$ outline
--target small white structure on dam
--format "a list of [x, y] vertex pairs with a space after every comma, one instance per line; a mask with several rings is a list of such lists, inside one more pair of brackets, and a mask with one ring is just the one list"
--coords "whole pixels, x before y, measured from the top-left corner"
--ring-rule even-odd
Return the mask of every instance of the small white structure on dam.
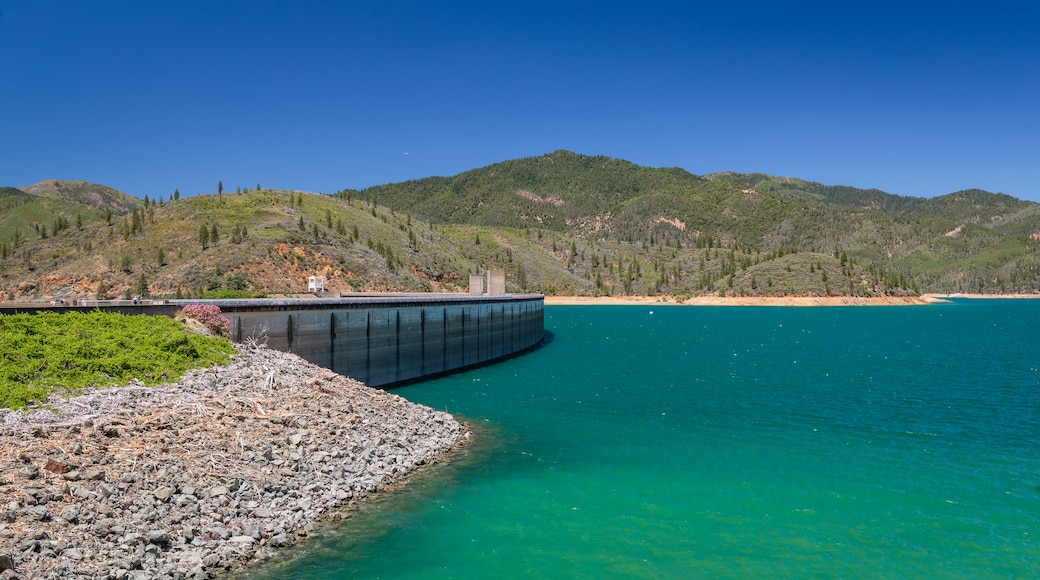
[[308, 292], [319, 294], [323, 294], [325, 291], [325, 284], [326, 280], [325, 276], [313, 275], [308, 278]]

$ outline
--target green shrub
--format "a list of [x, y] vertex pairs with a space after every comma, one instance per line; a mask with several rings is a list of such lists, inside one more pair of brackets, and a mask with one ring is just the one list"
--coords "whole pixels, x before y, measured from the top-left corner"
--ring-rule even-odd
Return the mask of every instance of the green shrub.
[[133, 378], [147, 386], [178, 381], [188, 369], [227, 363], [234, 349], [226, 339], [205, 337], [191, 331], [172, 319], [160, 316], [138, 315], [130, 316], [97, 311], [89, 313], [78, 312], [0, 315], [0, 408], [20, 409], [46, 400], [52, 392], [73, 395], [88, 387], [124, 386]]

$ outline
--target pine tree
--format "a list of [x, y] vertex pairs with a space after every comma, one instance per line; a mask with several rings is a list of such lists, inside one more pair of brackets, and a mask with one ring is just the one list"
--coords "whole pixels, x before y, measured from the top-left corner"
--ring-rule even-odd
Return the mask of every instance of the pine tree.
[[138, 280], [137, 291], [138, 296], [145, 297], [149, 295], [148, 288], [148, 284], [144, 272], [141, 272]]

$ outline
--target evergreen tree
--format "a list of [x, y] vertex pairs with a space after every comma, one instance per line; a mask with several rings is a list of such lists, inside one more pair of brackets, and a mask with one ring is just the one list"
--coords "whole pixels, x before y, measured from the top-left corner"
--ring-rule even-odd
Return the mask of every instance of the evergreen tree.
[[137, 289], [137, 293], [139, 297], [145, 297], [149, 295], [148, 284], [144, 272], [141, 272], [138, 280]]
[[199, 231], [199, 241], [201, 246], [203, 250], [207, 249], [209, 245], [209, 228], [205, 224], [201, 224]]
[[218, 195], [222, 195], [223, 186], [221, 181], [218, 180]]
[[175, 188], [175, 190], [173, 194], [173, 199], [174, 201], [179, 200], [180, 195], [179, 191], [180, 190]]

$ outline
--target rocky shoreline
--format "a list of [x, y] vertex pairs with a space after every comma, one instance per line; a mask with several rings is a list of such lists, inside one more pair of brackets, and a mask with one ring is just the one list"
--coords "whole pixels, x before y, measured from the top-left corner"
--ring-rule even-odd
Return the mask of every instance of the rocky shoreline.
[[229, 365], [189, 372], [180, 382], [160, 388], [131, 387], [99, 390], [69, 399], [52, 398], [48, 409], [27, 413], [0, 411], [0, 578], [210, 578], [245, 567], [249, 562], [268, 559], [312, 532], [316, 521], [348, 510], [356, 502], [465, 441], [470, 435], [450, 415], [408, 402], [399, 396], [370, 388], [289, 354], [262, 348], [241, 347]]

